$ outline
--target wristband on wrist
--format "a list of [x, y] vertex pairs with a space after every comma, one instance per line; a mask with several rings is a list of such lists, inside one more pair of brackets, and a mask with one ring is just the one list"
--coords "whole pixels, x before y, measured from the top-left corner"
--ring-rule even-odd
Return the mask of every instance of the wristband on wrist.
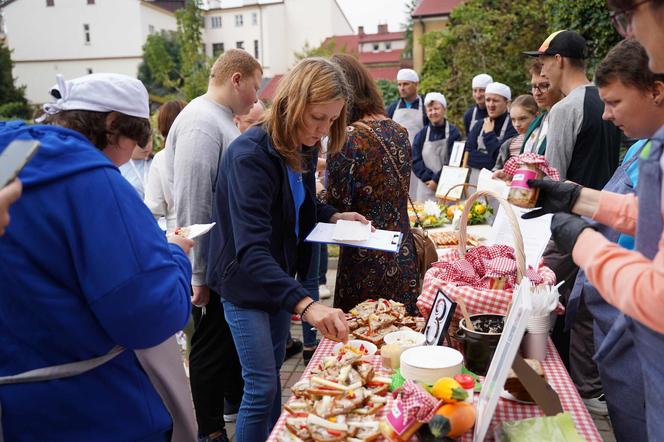
[[303, 320], [306, 313], [312, 305], [318, 302], [318, 301], [313, 300], [308, 304], [306, 306], [302, 311], [300, 315], [300, 316]]

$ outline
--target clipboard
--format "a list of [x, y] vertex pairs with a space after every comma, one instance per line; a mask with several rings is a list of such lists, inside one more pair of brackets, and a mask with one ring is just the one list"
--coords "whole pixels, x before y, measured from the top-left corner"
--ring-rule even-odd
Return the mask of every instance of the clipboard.
[[306, 242], [313, 242], [331, 244], [384, 251], [392, 253], [398, 253], [403, 239], [403, 234], [398, 231], [392, 231], [376, 229], [370, 236], [368, 240], [362, 241], [337, 241], [333, 239], [335, 224], [329, 223], [317, 223], [315, 227], [305, 239]]

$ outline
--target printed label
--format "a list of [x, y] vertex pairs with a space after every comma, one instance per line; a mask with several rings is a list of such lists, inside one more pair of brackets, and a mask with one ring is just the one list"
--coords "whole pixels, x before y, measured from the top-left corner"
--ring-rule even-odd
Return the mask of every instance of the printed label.
[[518, 169], [516, 170], [511, 183], [511, 188], [516, 188], [529, 190], [531, 189], [528, 185], [528, 180], [537, 178], [538, 172], [530, 169], [527, 169]]
[[405, 421], [406, 417], [403, 411], [403, 405], [401, 401], [397, 400], [394, 403], [392, 408], [386, 417], [386, 419], [398, 435], [400, 436], [406, 432], [406, 431], [411, 425], [415, 419], [415, 418]]

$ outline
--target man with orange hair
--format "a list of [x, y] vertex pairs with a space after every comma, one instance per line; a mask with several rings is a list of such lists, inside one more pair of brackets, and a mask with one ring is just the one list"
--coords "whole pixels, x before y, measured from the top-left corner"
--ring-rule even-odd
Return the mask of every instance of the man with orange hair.
[[[207, 93], [191, 101], [175, 119], [166, 142], [166, 151], [169, 158], [168, 164], [172, 178], [177, 224], [181, 226], [210, 223], [212, 219], [213, 190], [216, 182], [218, 163], [224, 151], [240, 133], [233, 120], [234, 116], [248, 114], [256, 102], [262, 76], [262, 68], [255, 58], [243, 50], [233, 49], [226, 52], [218, 58], [211, 69]], [[219, 294], [209, 290], [206, 277], [209, 246], [208, 235], [197, 240], [197, 248], [190, 256], [192, 263], [192, 299], [195, 330], [192, 337], [190, 359], [190, 378], [200, 437], [204, 441], [227, 441], [224, 419], [230, 420], [237, 410], [228, 410], [229, 406], [238, 406], [242, 397], [243, 385], [239, 361], [231, 333], [225, 320]]]

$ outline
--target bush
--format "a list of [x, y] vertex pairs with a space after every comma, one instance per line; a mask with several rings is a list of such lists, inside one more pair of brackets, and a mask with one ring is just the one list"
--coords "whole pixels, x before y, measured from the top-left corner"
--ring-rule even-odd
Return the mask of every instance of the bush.
[[4, 118], [11, 119], [17, 118], [26, 120], [32, 117], [31, 113], [31, 109], [29, 105], [25, 102], [18, 101], [14, 101], [0, 105], [0, 117]]

